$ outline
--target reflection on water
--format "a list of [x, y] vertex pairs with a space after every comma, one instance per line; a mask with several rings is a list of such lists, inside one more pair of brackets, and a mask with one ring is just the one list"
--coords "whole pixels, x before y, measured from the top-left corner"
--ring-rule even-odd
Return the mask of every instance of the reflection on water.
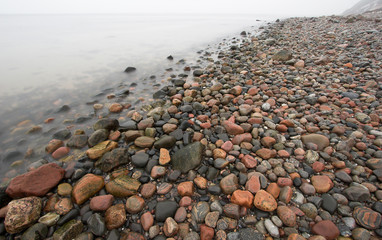
[[[237, 36], [243, 30], [253, 29], [264, 23], [256, 19], [274, 20], [268, 16], [232, 15], [173, 15], [169, 16], [157, 15], [0, 15], [0, 30], [3, 34], [0, 40], [0, 157], [3, 162], [0, 172], [2, 178], [8, 169], [5, 165], [25, 164], [25, 160], [21, 161], [30, 148], [34, 152], [26, 162], [38, 160], [44, 155], [44, 147], [56, 131], [64, 128], [75, 129], [84, 129], [89, 135], [92, 131], [89, 122], [82, 123], [77, 120], [83, 117], [94, 117], [93, 103], [98, 102], [104, 103], [116, 101], [116, 99], [108, 99], [106, 95], [122, 89], [130, 89], [132, 93], [117, 101], [135, 104], [139, 98], [149, 99], [154, 91], [166, 82], [168, 75], [183, 72], [184, 64], [176, 64], [181, 59], [185, 59], [188, 66], [197, 66], [197, 51], [217, 42], [228, 36]], [[137, 68], [136, 72], [129, 74], [122, 72], [129, 65]], [[70, 111], [58, 112], [63, 105], [69, 105]], [[55, 118], [48, 125], [43, 121], [49, 118]], [[170, 55], [175, 58], [172, 62], [165, 58]], [[173, 69], [172, 73], [164, 70], [169, 68]], [[131, 87], [131, 83], [137, 83], [136, 87]]]

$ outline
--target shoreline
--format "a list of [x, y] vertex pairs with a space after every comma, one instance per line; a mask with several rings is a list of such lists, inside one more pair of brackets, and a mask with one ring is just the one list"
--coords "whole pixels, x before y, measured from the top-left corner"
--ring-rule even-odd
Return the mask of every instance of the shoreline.
[[[99, 237], [107, 239], [163, 239], [176, 236], [183, 239], [255, 239], [275, 238], [296, 239], [334, 239], [340, 236], [358, 239], [377, 238], [381, 236], [382, 167], [381, 84], [381, 28], [376, 20], [358, 17], [329, 16], [313, 18], [290, 18], [268, 25], [261, 34], [256, 36], [246, 33], [223, 42], [228, 48], [219, 49], [217, 60], [211, 59], [207, 51], [201, 60], [206, 62], [205, 67], [185, 66], [192, 83], [179, 75], [167, 80], [172, 83], [154, 94], [160, 99], [139, 110], [129, 110], [127, 106], [116, 101], [108, 106], [108, 111], [115, 114], [113, 118], [100, 119], [92, 126], [82, 130], [68, 129], [56, 132], [46, 149], [50, 157], [33, 165], [34, 170], [13, 179], [8, 186], [0, 188], [0, 219], [0, 240], [9, 233], [22, 234], [28, 239], [37, 239], [37, 232], [52, 239], [91, 239]], [[5, 207], [9, 200], [8, 195], [15, 199]], [[93, 109], [102, 108], [94, 102]], [[26, 213], [33, 217], [26, 219]]]

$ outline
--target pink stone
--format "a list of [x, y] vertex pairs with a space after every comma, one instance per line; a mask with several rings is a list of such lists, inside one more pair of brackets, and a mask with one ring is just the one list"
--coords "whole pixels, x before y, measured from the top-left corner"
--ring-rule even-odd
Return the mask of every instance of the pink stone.
[[55, 159], [59, 159], [65, 156], [69, 153], [70, 149], [71, 148], [65, 147], [61, 147], [59, 148], [52, 153], [52, 157]]
[[94, 211], [106, 211], [112, 204], [114, 200], [114, 199], [113, 195], [104, 195], [100, 196], [97, 196], [92, 198], [90, 202], [90, 209], [92, 209]]

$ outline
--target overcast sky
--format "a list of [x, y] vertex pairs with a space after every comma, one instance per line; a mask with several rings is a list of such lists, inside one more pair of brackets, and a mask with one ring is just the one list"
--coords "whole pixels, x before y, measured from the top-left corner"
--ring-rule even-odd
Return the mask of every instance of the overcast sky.
[[10, 14], [19, 13], [42, 13], [46, 14], [69, 13], [240, 13], [263, 14], [288, 15], [299, 16], [313, 16], [339, 14], [351, 7], [360, 0], [186, 0], [90, 0], [0, 0], [0, 13]]

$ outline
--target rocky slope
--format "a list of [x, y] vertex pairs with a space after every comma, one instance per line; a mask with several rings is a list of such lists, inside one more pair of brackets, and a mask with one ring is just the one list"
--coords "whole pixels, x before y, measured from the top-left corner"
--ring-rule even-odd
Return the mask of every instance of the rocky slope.
[[356, 4], [351, 8], [347, 10], [342, 14], [345, 15], [352, 15], [361, 14], [366, 12], [379, 10], [380, 12], [382, 9], [382, 0], [362, 0]]
[[261, 35], [255, 36], [244, 32], [239, 36], [221, 43], [215, 60], [209, 51], [199, 58], [206, 66], [184, 67], [184, 71], [171, 77], [168, 85], [155, 94], [158, 100], [142, 109], [132, 109], [123, 103], [123, 99], [112, 98], [113, 103], [107, 107], [99, 103], [95, 104], [97, 122], [92, 127], [92, 133], [88, 135], [75, 126], [56, 132], [46, 147], [47, 158], [30, 166], [30, 171], [11, 180], [0, 189], [0, 239], [158, 239], [286, 239], [290, 240], [381, 239], [382, 235], [382, 54], [382, 26], [378, 20], [359, 16], [349, 18], [332, 16], [316, 18], [292, 18], [267, 26]]

